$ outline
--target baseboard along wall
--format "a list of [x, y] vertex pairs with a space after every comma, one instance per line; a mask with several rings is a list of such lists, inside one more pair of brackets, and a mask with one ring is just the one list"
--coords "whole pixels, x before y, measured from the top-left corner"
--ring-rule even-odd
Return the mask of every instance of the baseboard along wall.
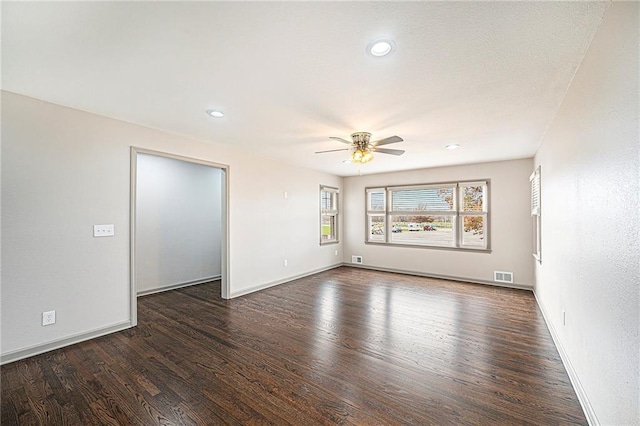
[[514, 283], [504, 283], [486, 280], [472, 279], [465, 277], [452, 276], [428, 273], [416, 271], [402, 270], [400, 269], [375, 267], [359, 264], [347, 263], [343, 263], [343, 266], [386, 272], [396, 273], [415, 276], [419, 276], [429, 278], [443, 279], [457, 281], [488, 285], [516, 289], [533, 291], [533, 287], [529, 285]]
[[171, 285], [165, 286], [139, 291], [136, 293], [138, 297], [162, 292], [190, 286], [204, 283], [221, 279], [221, 275], [215, 275], [217, 276], [207, 277], [196, 280], [173, 284]]
[[588, 422], [592, 426], [598, 426], [601, 424], [598, 420], [595, 412], [573, 366], [568, 355], [563, 346], [558, 334], [549, 319], [548, 313], [534, 290], [533, 292], [536, 299], [536, 302], [542, 314], [555, 346], [559, 353], [563, 364], [568, 375], [575, 392], [582, 407]]
[[99, 337], [116, 332], [131, 328], [132, 326], [130, 321], [125, 321], [105, 327], [55, 340], [45, 343], [2, 354], [0, 357], [0, 365], [6, 364], [64, 347]]

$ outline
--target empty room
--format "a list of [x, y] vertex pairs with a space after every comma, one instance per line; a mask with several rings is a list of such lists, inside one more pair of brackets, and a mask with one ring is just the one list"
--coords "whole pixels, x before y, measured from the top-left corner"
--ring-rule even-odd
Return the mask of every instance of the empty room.
[[1, 425], [333, 425], [566, 425], [640, 425], [640, 3], [631, 1], [521, 2], [270, 2], [41, 2], [1, 1], [1, 266], [0, 299]]

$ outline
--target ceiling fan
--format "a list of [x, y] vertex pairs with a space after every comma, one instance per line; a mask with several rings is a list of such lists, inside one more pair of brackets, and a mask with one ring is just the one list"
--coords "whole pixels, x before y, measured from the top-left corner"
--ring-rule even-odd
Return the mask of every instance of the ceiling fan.
[[351, 158], [351, 162], [358, 163], [367, 163], [373, 159], [373, 152], [395, 155], [401, 155], [406, 151], [394, 149], [378, 148], [381, 146], [401, 142], [404, 140], [398, 136], [392, 136], [372, 142], [370, 141], [371, 133], [367, 132], [356, 132], [351, 135], [352, 141], [348, 141], [345, 139], [338, 137], [331, 137], [329, 138], [352, 146], [348, 148], [329, 150], [316, 152], [316, 154], [323, 153], [352, 150]]

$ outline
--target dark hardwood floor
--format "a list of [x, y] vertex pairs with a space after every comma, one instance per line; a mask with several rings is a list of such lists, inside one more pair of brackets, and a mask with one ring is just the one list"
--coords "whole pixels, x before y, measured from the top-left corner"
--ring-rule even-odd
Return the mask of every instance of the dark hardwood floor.
[[139, 327], [2, 366], [2, 425], [62, 424], [79, 425], [263, 424], [292, 425], [333, 424], [386, 425], [588, 424], [531, 292], [342, 267], [229, 301], [220, 298], [219, 281], [139, 298]]

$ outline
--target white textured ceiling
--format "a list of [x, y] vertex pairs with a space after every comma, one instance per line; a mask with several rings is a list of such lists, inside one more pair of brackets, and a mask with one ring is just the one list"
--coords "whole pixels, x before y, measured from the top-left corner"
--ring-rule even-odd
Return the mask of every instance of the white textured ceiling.
[[[277, 159], [343, 176], [358, 174], [359, 167], [341, 162], [349, 155], [347, 151], [317, 155], [313, 152], [345, 147], [328, 136], [348, 138], [353, 131], [370, 131], [374, 140], [397, 134], [406, 141], [387, 147], [407, 150], [402, 157], [377, 154], [373, 162], [360, 168], [361, 174], [527, 157], [532, 156], [555, 114], [609, 2], [90, 2], [2, 2], [2, 89], [44, 100], [209, 141], [251, 149]], [[364, 51], [369, 41], [381, 37], [392, 38], [398, 47], [390, 57], [374, 58]], [[215, 120], [204, 113], [209, 108], [224, 110], [226, 118]], [[443, 147], [458, 142], [462, 148], [450, 152]]]

